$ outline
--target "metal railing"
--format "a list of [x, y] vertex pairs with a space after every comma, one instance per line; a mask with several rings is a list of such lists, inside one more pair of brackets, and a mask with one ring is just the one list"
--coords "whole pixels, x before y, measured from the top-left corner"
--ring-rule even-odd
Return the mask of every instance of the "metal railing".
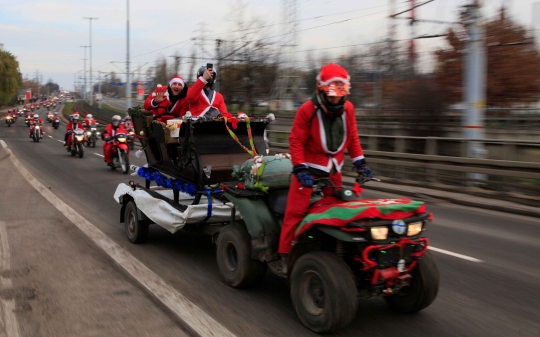
[[[428, 138], [396, 136], [359, 135], [369, 164], [377, 175], [389, 182], [427, 187], [444, 190], [459, 191], [509, 200], [540, 207], [540, 142], [504, 140], [470, 140], [458, 138]], [[271, 152], [288, 152], [288, 131], [267, 130]], [[468, 158], [464, 155], [469, 141], [481, 141], [489, 151], [489, 156], [485, 159]], [[346, 167], [352, 167], [352, 163], [346, 161]], [[535, 161], [521, 160], [532, 157]], [[480, 179], [471, 173], [481, 174]]]

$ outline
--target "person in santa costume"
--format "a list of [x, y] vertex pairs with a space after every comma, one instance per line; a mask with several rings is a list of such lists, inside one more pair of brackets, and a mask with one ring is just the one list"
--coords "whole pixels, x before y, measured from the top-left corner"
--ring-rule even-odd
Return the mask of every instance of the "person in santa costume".
[[180, 76], [176, 75], [170, 81], [168, 87], [164, 87], [160, 84], [158, 84], [154, 92], [148, 96], [144, 103], [144, 110], [152, 111], [156, 119], [163, 121], [176, 117], [183, 116], [187, 110], [187, 105], [186, 96], [188, 92], [188, 87]]
[[220, 114], [230, 119], [232, 116], [227, 110], [223, 96], [218, 92], [213, 89], [217, 74], [214, 69], [201, 66], [196, 74], [198, 78], [191, 88], [189, 90], [186, 98], [189, 105], [189, 111], [193, 117], [200, 118], [204, 116], [210, 118], [219, 116]]
[[[291, 182], [285, 214], [281, 232], [278, 251], [282, 256], [284, 262], [292, 248], [296, 229], [305, 216], [308, 210], [315, 178], [327, 177], [337, 186], [342, 186], [342, 177], [341, 173], [344, 163], [346, 149], [350, 156], [357, 171], [372, 178], [372, 173], [366, 163], [358, 135], [353, 104], [347, 100], [350, 88], [350, 78], [346, 70], [339, 65], [331, 63], [322, 67], [320, 72], [316, 79], [316, 91], [310, 100], [302, 105], [296, 113], [289, 138], [290, 150], [294, 176]], [[286, 264], [282, 263], [283, 273], [287, 274]]]

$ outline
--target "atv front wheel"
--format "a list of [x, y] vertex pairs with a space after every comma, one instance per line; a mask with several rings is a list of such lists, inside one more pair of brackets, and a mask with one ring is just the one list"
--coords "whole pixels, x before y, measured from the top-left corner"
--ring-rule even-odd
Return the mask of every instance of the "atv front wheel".
[[345, 262], [334, 255], [317, 251], [308, 253], [299, 258], [293, 267], [291, 274], [291, 298], [297, 314], [302, 323], [311, 330], [320, 333], [330, 333], [346, 326], [354, 319], [357, 309], [357, 290], [352, 272]]

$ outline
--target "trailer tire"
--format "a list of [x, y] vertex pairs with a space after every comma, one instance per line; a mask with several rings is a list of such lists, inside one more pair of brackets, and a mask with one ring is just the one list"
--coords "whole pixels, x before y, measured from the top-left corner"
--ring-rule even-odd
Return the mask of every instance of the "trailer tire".
[[239, 224], [229, 224], [220, 231], [217, 241], [217, 246], [216, 255], [219, 272], [225, 282], [232, 287], [245, 288], [252, 286], [259, 282], [267, 274], [267, 267], [266, 263], [251, 258], [251, 239], [245, 228]]
[[141, 221], [137, 217], [137, 207], [134, 201], [132, 200], [127, 203], [125, 209], [124, 218], [125, 230], [128, 241], [132, 243], [142, 243], [147, 241], [149, 225]]

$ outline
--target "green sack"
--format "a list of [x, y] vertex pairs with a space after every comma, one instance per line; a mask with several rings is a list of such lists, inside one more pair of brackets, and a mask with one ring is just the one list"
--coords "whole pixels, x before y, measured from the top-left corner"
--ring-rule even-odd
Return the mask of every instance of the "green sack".
[[233, 172], [232, 176], [235, 177], [241, 181], [247, 189], [254, 189], [266, 192], [272, 189], [286, 188], [290, 186], [290, 181], [292, 169], [292, 163], [289, 154], [278, 154], [274, 156], [258, 156], [251, 159], [240, 165], [233, 166]]

